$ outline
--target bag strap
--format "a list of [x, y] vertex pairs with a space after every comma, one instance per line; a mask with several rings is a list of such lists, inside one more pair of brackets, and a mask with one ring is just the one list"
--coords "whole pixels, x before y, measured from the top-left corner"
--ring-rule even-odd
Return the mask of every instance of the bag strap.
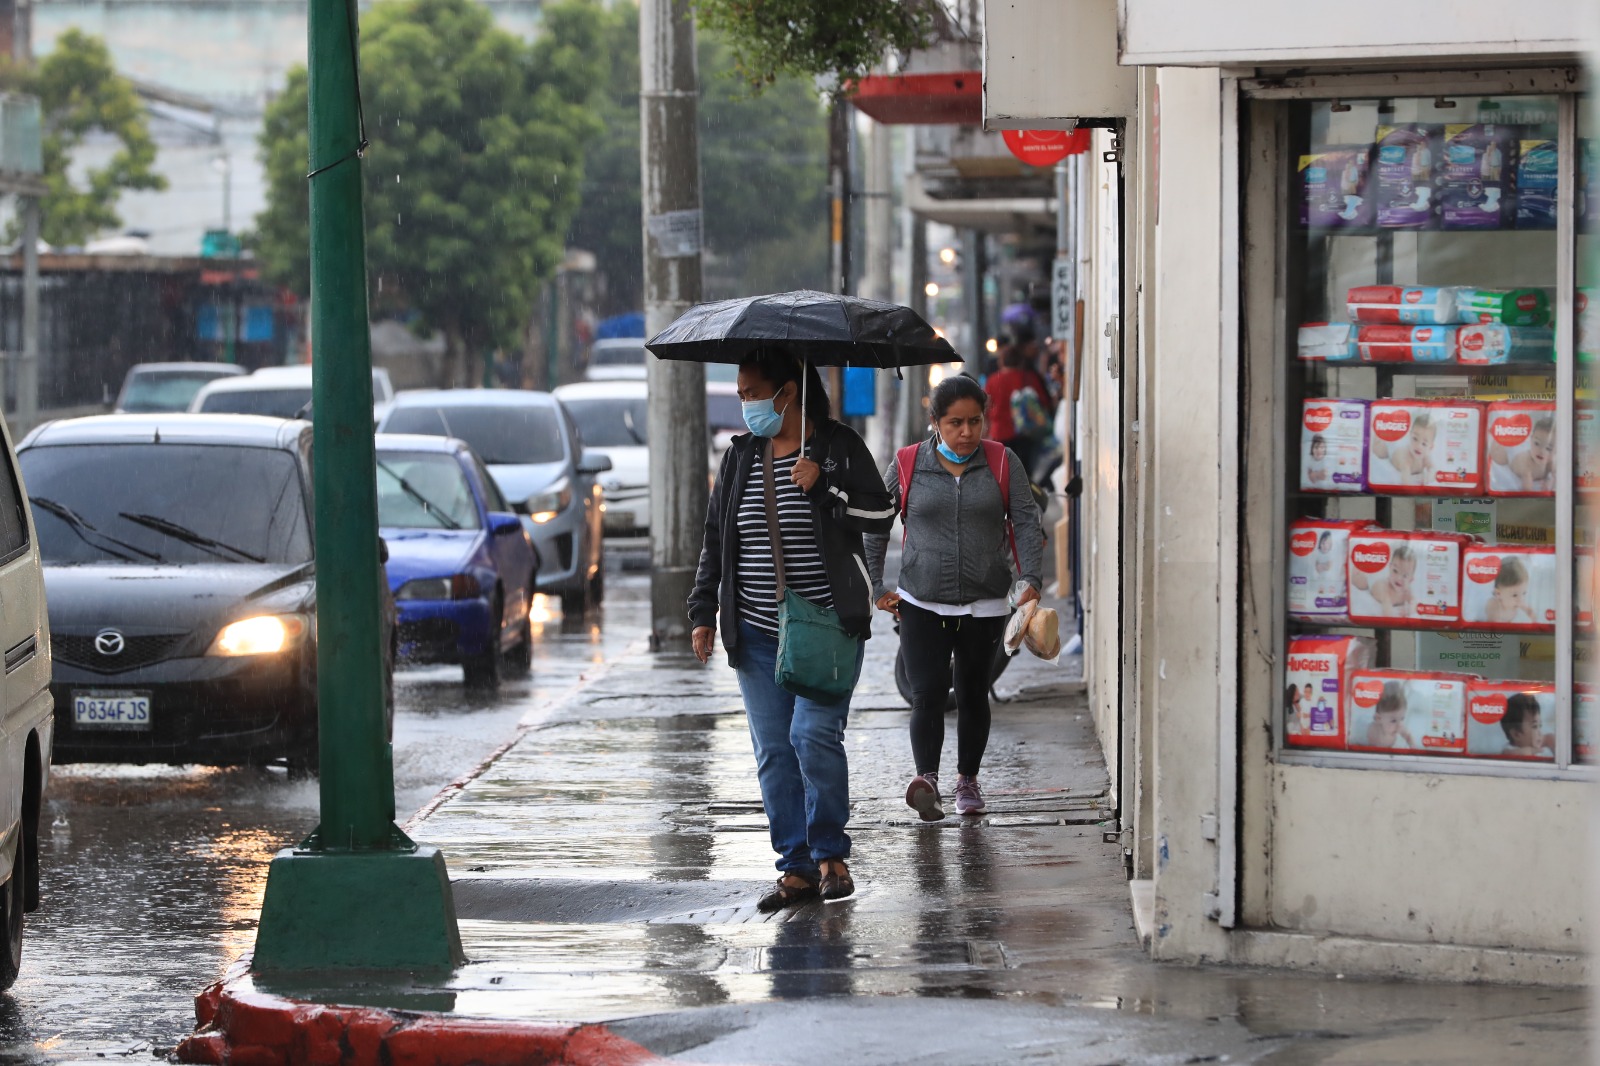
[[766, 440], [762, 463], [762, 470], [765, 511], [775, 567], [776, 585], [776, 600], [781, 603], [785, 597], [786, 585], [780, 529], [777, 511], [773, 469], [774, 459], [774, 448], [771, 440]]
[[1010, 509], [1009, 492], [1009, 458], [1006, 446], [1000, 442], [984, 438], [981, 442], [989, 468], [996, 478], [1003, 504], [1004, 519], [1012, 554], [1019, 575], [1021, 574], [1019, 554], [1016, 547], [1015, 532]]
[[921, 446], [920, 442], [897, 449], [896, 460], [900, 492], [899, 512], [902, 519], [902, 544], [904, 545], [906, 537], [905, 515], [907, 514], [908, 500], [917, 452]]

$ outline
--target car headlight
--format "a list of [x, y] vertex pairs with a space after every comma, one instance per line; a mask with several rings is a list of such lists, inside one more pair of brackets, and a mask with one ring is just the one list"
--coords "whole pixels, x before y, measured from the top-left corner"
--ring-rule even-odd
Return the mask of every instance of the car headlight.
[[543, 524], [552, 520], [572, 503], [572, 492], [569, 478], [562, 477], [550, 485], [545, 491], [529, 496], [524, 504], [524, 510], [536, 524]]
[[233, 657], [275, 654], [296, 643], [307, 631], [307, 620], [301, 615], [263, 615], [240, 620], [223, 627], [206, 653], [212, 656]]
[[481, 590], [478, 580], [467, 574], [458, 574], [449, 577], [414, 579], [403, 584], [394, 594], [395, 601], [428, 600], [456, 600], [476, 598]]

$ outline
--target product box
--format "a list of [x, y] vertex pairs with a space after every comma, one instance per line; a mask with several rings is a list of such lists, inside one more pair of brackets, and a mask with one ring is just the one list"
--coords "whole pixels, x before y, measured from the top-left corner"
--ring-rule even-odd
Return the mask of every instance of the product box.
[[1597, 707], [1600, 703], [1600, 693], [1591, 685], [1581, 682], [1574, 685], [1572, 736], [1574, 762], [1591, 763], [1594, 758], [1594, 733]]
[[1551, 632], [1556, 620], [1556, 558], [1553, 547], [1472, 544], [1462, 551], [1462, 627], [1508, 631]]
[[1357, 354], [1354, 342], [1354, 330], [1350, 323], [1305, 323], [1298, 328], [1298, 358], [1305, 361], [1348, 362], [1356, 360]]
[[1474, 539], [1459, 534], [1372, 530], [1351, 533], [1349, 540], [1349, 614], [1352, 624], [1417, 628], [1455, 628], [1461, 620], [1461, 555]]
[[1595, 581], [1596, 575], [1594, 548], [1577, 548], [1574, 554], [1574, 625], [1581, 629], [1589, 630], [1594, 628]]
[[1346, 748], [1355, 751], [1374, 751], [1445, 755], [1460, 755], [1466, 752], [1466, 703], [1470, 675], [1393, 670], [1357, 671], [1351, 675]]
[[1452, 125], [1445, 125], [1442, 153], [1437, 176], [1441, 228], [1448, 230], [1499, 230], [1512, 220], [1511, 182], [1516, 141], [1513, 127], [1493, 124]]
[[1369, 228], [1374, 221], [1374, 212], [1367, 188], [1372, 149], [1370, 145], [1328, 146], [1299, 158], [1299, 172], [1302, 184], [1301, 225], [1314, 229], [1333, 230]]
[[1369, 490], [1378, 493], [1470, 496], [1482, 494], [1482, 404], [1463, 400], [1383, 400], [1370, 402], [1367, 473]]
[[1366, 637], [1302, 635], [1289, 638], [1286, 668], [1285, 720], [1284, 737], [1285, 745], [1297, 747], [1345, 748], [1347, 739], [1345, 727], [1349, 680], [1354, 672], [1367, 669], [1373, 658], [1374, 643]]
[[1579, 287], [1575, 295], [1575, 309], [1577, 344], [1576, 349], [1581, 360], [1594, 361], [1600, 357], [1600, 299], [1595, 299], [1598, 290], [1588, 287]]
[[1485, 468], [1487, 472], [1487, 493], [1491, 496], [1549, 496], [1554, 494], [1557, 472], [1557, 456], [1554, 403], [1537, 401], [1501, 401], [1488, 404], [1485, 411]]
[[1510, 362], [1553, 362], [1555, 358], [1555, 335], [1552, 329], [1537, 327], [1509, 326], [1497, 322], [1460, 326], [1457, 331], [1457, 361], [1464, 365], [1473, 366], [1499, 365]]
[[1348, 624], [1348, 543], [1352, 533], [1372, 528], [1371, 523], [1361, 520], [1298, 519], [1290, 524], [1289, 579], [1287, 611], [1292, 619], [1323, 624]]
[[1532, 761], [1554, 761], [1556, 694], [1554, 686], [1546, 683], [1513, 681], [1492, 681], [1477, 679], [1469, 683], [1467, 691], [1467, 754], [1474, 757], [1513, 759]]
[[1575, 408], [1575, 452], [1577, 468], [1574, 475], [1575, 486], [1580, 490], [1592, 490], [1600, 488], [1600, 412], [1591, 402], [1578, 401]]
[[1351, 287], [1347, 292], [1347, 309], [1352, 322], [1361, 325], [1445, 325], [1457, 322], [1456, 288], [1450, 287], [1377, 285]]
[[1304, 400], [1302, 418], [1300, 484], [1303, 491], [1325, 493], [1359, 493], [1365, 491], [1368, 440], [1367, 423], [1368, 401], [1332, 398]]
[[1356, 345], [1358, 358], [1364, 362], [1384, 362], [1430, 363], [1453, 362], [1457, 357], [1457, 328], [1450, 326], [1364, 325], [1359, 328]]
[[1550, 296], [1544, 289], [1530, 288], [1502, 290], [1496, 289], [1478, 289], [1461, 287], [1454, 290], [1456, 320], [1462, 324], [1478, 324], [1495, 323], [1514, 326], [1535, 327], [1548, 326], [1552, 319]]
[[1558, 178], [1559, 166], [1557, 141], [1553, 139], [1522, 139], [1518, 145], [1518, 159], [1516, 167], [1516, 198], [1515, 221], [1517, 229], [1555, 229], [1557, 222]]
[[1416, 230], [1435, 228], [1434, 202], [1435, 160], [1443, 126], [1431, 124], [1405, 124], [1378, 127], [1376, 131], [1375, 198], [1377, 225], [1382, 228]]

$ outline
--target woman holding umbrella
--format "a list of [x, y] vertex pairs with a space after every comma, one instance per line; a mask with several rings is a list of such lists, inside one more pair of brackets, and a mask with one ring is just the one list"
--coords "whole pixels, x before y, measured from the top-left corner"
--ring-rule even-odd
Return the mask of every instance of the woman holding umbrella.
[[[743, 695], [779, 879], [757, 902], [761, 911], [775, 911], [813, 898], [834, 899], [849, 896], [855, 888], [846, 861], [850, 854], [848, 768], [843, 738], [852, 690], [860, 674], [861, 644], [870, 634], [872, 598], [864, 560], [863, 534], [887, 534], [896, 513], [869, 450], [855, 431], [831, 418], [818, 371], [784, 348], [769, 344], [758, 347], [739, 363], [738, 389], [749, 434], [736, 436], [724, 456], [709, 503], [695, 585], [688, 604], [694, 651], [702, 662], [709, 661], [718, 629]], [[838, 625], [855, 640], [854, 661], [843, 698], [825, 702], [792, 692], [776, 683], [780, 607], [784, 587], [816, 606], [836, 612]]]

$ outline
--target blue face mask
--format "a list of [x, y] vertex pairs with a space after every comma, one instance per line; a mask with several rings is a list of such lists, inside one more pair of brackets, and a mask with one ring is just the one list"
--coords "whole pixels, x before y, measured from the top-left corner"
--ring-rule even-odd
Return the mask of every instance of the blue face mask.
[[744, 422], [754, 435], [764, 438], [774, 438], [782, 427], [783, 413], [776, 410], [774, 404], [776, 397], [768, 399], [745, 401], [741, 404]]
[[978, 449], [964, 456], [959, 455], [951, 449], [940, 439], [937, 443], [936, 448], [940, 456], [949, 461], [958, 464], [965, 464], [978, 454]]

